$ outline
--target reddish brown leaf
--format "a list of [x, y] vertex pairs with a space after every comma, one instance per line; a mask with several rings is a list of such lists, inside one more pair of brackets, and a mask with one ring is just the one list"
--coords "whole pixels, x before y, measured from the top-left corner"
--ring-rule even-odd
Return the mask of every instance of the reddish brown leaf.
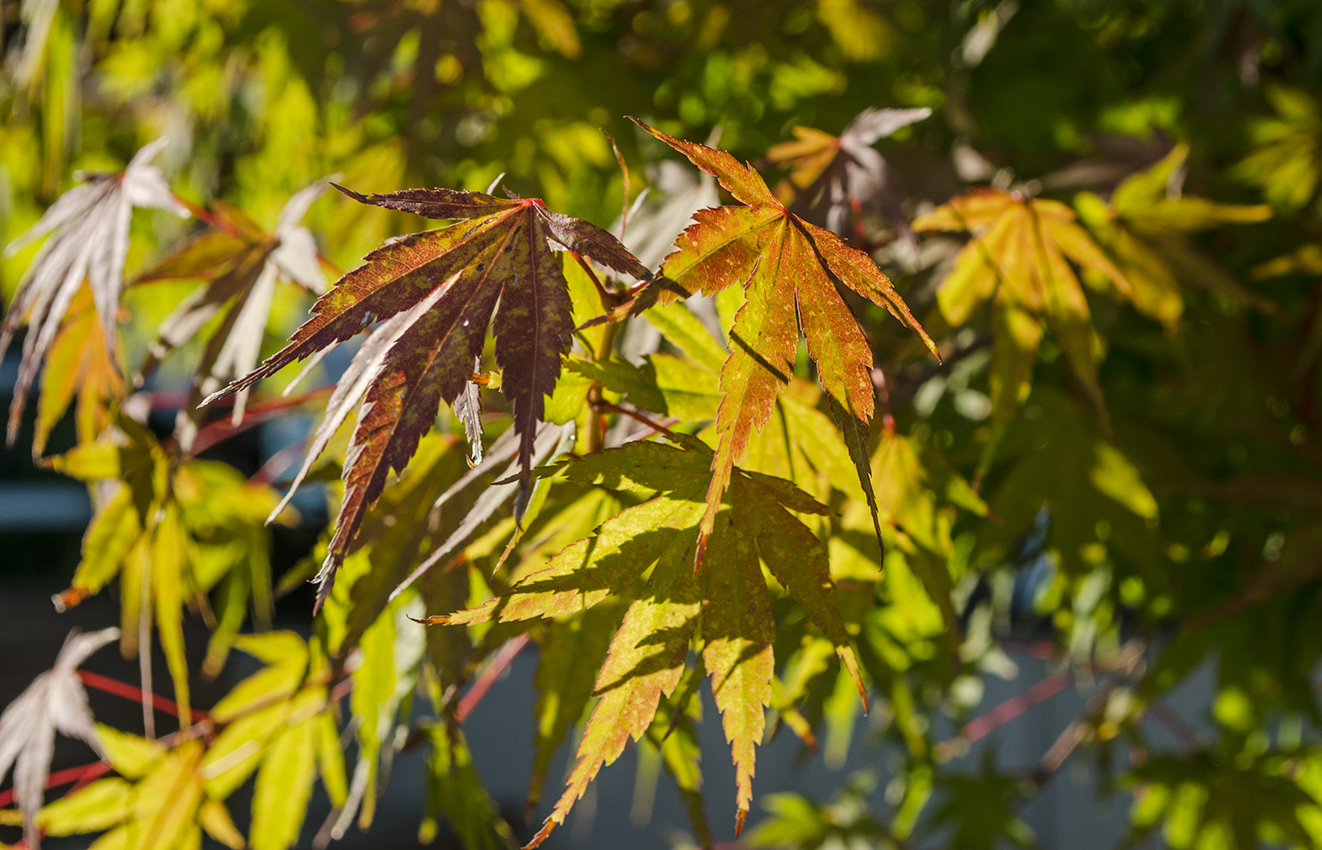
[[838, 137], [807, 127], [794, 127], [795, 140], [774, 145], [766, 154], [770, 162], [792, 168], [788, 181], [777, 187], [777, 194], [790, 203], [792, 210], [842, 236], [848, 236], [852, 226], [860, 226], [857, 214], [866, 210], [882, 215], [907, 236], [912, 236], [900, 205], [900, 197], [891, 179], [886, 161], [872, 146], [878, 140], [931, 115], [931, 109], [885, 109], [869, 108], [860, 113]]
[[364, 265], [346, 275], [314, 305], [312, 317], [297, 330], [286, 347], [249, 374], [205, 400], [204, 405], [247, 388], [286, 365], [353, 336], [371, 323], [417, 310], [374, 362], [344, 469], [345, 493], [342, 508], [320, 577], [322, 600], [367, 510], [380, 495], [390, 470], [402, 471], [434, 419], [441, 400], [451, 404], [465, 392], [494, 313], [495, 358], [503, 373], [502, 389], [511, 404], [518, 447], [520, 493], [529, 487], [537, 428], [572, 341], [571, 300], [552, 241], [622, 273], [647, 280], [651, 274], [609, 234], [585, 222], [549, 212], [539, 199], [499, 199], [484, 193], [422, 188], [380, 195], [363, 195], [340, 189], [361, 202], [458, 222], [400, 239], [369, 254]]

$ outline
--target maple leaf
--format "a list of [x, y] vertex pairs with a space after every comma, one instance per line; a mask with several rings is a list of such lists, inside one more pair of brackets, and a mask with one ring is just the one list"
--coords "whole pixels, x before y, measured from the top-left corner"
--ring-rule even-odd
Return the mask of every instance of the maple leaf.
[[[1126, 179], [1116, 189], [1108, 203], [1091, 193], [1083, 192], [1074, 200], [1079, 216], [1111, 256], [1132, 287], [1130, 299], [1138, 311], [1174, 328], [1185, 308], [1179, 285], [1202, 288], [1272, 313], [1277, 309], [1270, 301], [1250, 291], [1193, 247], [1185, 233], [1226, 225], [1262, 222], [1273, 216], [1271, 206], [1228, 204], [1182, 195], [1183, 173], [1190, 146], [1181, 143], [1151, 168]], [[1097, 289], [1106, 286], [1102, 273], [1093, 268], [1084, 268], [1084, 275]]]
[[1317, 101], [1306, 92], [1277, 86], [1268, 86], [1264, 92], [1277, 113], [1277, 118], [1258, 120], [1249, 126], [1254, 149], [1234, 167], [1231, 175], [1262, 189], [1271, 203], [1287, 211], [1296, 210], [1304, 206], [1313, 198], [1322, 175], [1322, 110]]
[[14, 767], [14, 797], [23, 816], [25, 842], [33, 850], [39, 850], [40, 840], [36, 817], [42, 803], [57, 731], [67, 736], [80, 738], [101, 753], [85, 691], [75, 669], [94, 652], [119, 637], [119, 628], [110, 628], [85, 635], [75, 628], [68, 635], [52, 669], [40, 675], [0, 716], [0, 780]]
[[369, 382], [344, 468], [345, 496], [319, 580], [318, 609], [366, 512], [383, 491], [390, 470], [402, 471], [434, 419], [441, 401], [452, 403], [465, 391], [494, 312], [495, 357], [503, 372], [502, 390], [511, 403], [518, 448], [520, 493], [528, 492], [537, 427], [571, 345], [573, 325], [567, 286], [551, 242], [615, 270], [647, 281], [652, 276], [613, 236], [589, 223], [550, 211], [537, 199], [500, 199], [485, 193], [438, 189], [418, 189], [366, 196], [340, 189], [360, 202], [456, 223], [401, 238], [369, 254], [364, 265], [346, 275], [313, 306], [313, 316], [294, 333], [289, 344], [247, 375], [204, 401], [204, 405], [250, 386], [288, 364], [355, 335], [367, 325], [418, 308], [418, 314], [388, 347]]
[[898, 193], [890, 177], [888, 163], [871, 145], [902, 128], [931, 116], [931, 109], [888, 109], [868, 108], [859, 114], [838, 137], [809, 127], [797, 126], [793, 129], [796, 140], [773, 145], [766, 154], [771, 163], [792, 169], [787, 181], [777, 188], [777, 195], [791, 202], [790, 210], [842, 236], [850, 235], [850, 221], [861, 230], [861, 214], [872, 209], [892, 223], [911, 239], [912, 235], [902, 210]]
[[[188, 738], [171, 747], [162, 741], [143, 739], [99, 724], [95, 730], [106, 760], [119, 776], [103, 778], [77, 789], [40, 810], [38, 824], [50, 836], [66, 836], [103, 831], [94, 846], [133, 848], [137, 850], [184, 850], [201, 846], [203, 832], [231, 850], [243, 850], [247, 845], [216, 790], [222, 782], [204, 777], [214, 765], [208, 760], [209, 754], [223, 748], [233, 763], [235, 753], [218, 739], [208, 752], [201, 741]], [[291, 795], [296, 802], [298, 791], [297, 787], [281, 803], [280, 809], [294, 809], [287, 803]], [[222, 732], [220, 738], [230, 737], [230, 729], [244, 726], [245, 717]], [[262, 850], [285, 850], [268, 842]], [[259, 804], [254, 804], [254, 821], [258, 819]], [[258, 846], [255, 829], [253, 847]]]
[[876, 509], [867, 457], [868, 423], [873, 413], [872, 352], [858, 324], [836, 288], [841, 284], [882, 306], [920, 336], [934, 355], [936, 348], [884, 274], [866, 254], [845, 244], [839, 237], [790, 213], [768, 188], [761, 175], [726, 152], [671, 137], [634, 119], [640, 126], [714, 176], [744, 207], [725, 206], [697, 212], [661, 268], [660, 279], [640, 305], [653, 299], [662, 304], [700, 292], [712, 296], [736, 282], [744, 285], [746, 300], [730, 329], [731, 351], [720, 374], [722, 398], [716, 417], [717, 448], [712, 462], [712, 475], [695, 556], [697, 563], [703, 559], [732, 470], [745, 451], [751, 436], [767, 424], [777, 397], [792, 375], [800, 329], [840, 422], [875, 522]]
[[224, 604], [209, 651], [208, 668], [218, 667], [240, 627], [250, 597], [261, 619], [269, 619], [271, 605], [269, 539], [261, 523], [277, 499], [267, 487], [253, 484], [226, 463], [191, 459], [176, 464], [146, 427], [121, 415], [99, 440], [82, 444], [50, 461], [53, 469], [99, 488], [103, 495], [83, 540], [81, 559], [69, 588], [57, 597], [57, 607], [73, 607], [117, 577], [120, 582], [122, 650], [126, 657], [150, 652], [150, 646], [139, 646], [139, 635], [148, 635], [153, 614], [184, 726], [190, 722], [190, 693], [182, 608], [227, 579], [220, 595]]
[[[684, 671], [691, 638], [698, 636], [736, 768], [739, 830], [751, 803], [755, 748], [764, 733], [764, 707], [770, 703], [773, 673], [771, 599], [760, 564], [798, 601], [833, 646], [866, 700], [857, 661], [837, 608], [826, 556], [819, 541], [795, 513], [822, 514], [827, 510], [788, 481], [735, 469], [711, 533], [709, 555], [697, 572], [692, 568], [712, 463], [712, 451], [694, 438], [683, 438], [684, 449], [641, 440], [554, 467], [567, 481], [648, 496], [644, 502], [626, 509], [516, 583], [509, 592], [472, 609], [429, 619], [433, 624], [466, 624], [574, 614], [609, 600], [629, 604], [595, 682], [599, 700], [586, 729], [567, 788], [530, 847], [539, 845], [564, 818], [601, 767], [617, 759], [629, 739], [638, 740], [650, 727], [663, 695], [672, 695]], [[647, 582], [638, 581], [651, 568]]]
[[985, 470], [1000, 436], [1029, 392], [1036, 354], [1046, 326], [1051, 326], [1076, 377], [1106, 423], [1106, 407], [1097, 375], [1093, 327], [1084, 291], [1069, 261], [1103, 276], [1124, 298], [1133, 298], [1131, 283], [1076, 222], [1074, 213], [1060, 202], [1026, 197], [1020, 193], [986, 189], [960, 196], [913, 222], [914, 231], [977, 231], [977, 235], [958, 253], [954, 267], [944, 280], [937, 294], [938, 308], [952, 327], [966, 323], [974, 310], [990, 299], [993, 303], [994, 340], [991, 382], [993, 436], [986, 447], [981, 472]]
[[41, 363], [55, 341], [64, 318], [84, 280], [90, 285], [109, 361], [116, 364], [118, 357], [116, 326], [133, 206], [168, 210], [185, 219], [189, 211], [173, 196], [158, 170], [147, 163], [167, 142], [160, 138], [140, 149], [121, 174], [89, 174], [84, 182], [61, 196], [34, 226], [7, 246], [6, 257], [51, 233], [36, 256], [0, 328], [0, 354], [8, 347], [14, 333], [25, 323], [30, 329], [23, 343], [22, 358], [10, 408], [6, 441], [13, 446], [30, 390]]
[[60, 329], [48, 352], [36, 414], [32, 444], [33, 458], [40, 457], [53, 430], [76, 397], [76, 430], [79, 442], [92, 441], [111, 424], [111, 402], [124, 396], [124, 381], [110, 356], [89, 287], [85, 286], [78, 291], [70, 305]]
[[[204, 231], [189, 239], [138, 278], [140, 282], [199, 277], [208, 282], [185, 298], [162, 323], [145, 361], [133, 379], [139, 388], [168, 354], [197, 335], [208, 322], [223, 312], [219, 325], [207, 341], [194, 377], [189, 400], [180, 410], [175, 431], [181, 451], [189, 452], [197, 432], [196, 404], [226, 381], [251, 371], [257, 363], [278, 280], [287, 280], [318, 296], [326, 290], [314, 238], [299, 222], [329, 184], [322, 180], [294, 194], [281, 210], [274, 232], [269, 234], [238, 209], [215, 202], [214, 220], [219, 229]], [[243, 418], [248, 396], [246, 389], [236, 395], [231, 420], [236, 426]]]

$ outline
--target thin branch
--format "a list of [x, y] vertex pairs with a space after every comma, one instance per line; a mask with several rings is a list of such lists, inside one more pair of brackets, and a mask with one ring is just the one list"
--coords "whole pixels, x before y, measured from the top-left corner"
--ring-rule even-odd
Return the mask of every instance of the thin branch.
[[[600, 401], [595, 404], [596, 409], [620, 414], [635, 420], [659, 433], [672, 437], [677, 436], [669, 427], [652, 419], [641, 412], [604, 401]], [[670, 420], [672, 425], [678, 420]]]
[[[80, 669], [76, 672], [84, 685], [89, 688], [118, 696], [145, 706], [148, 698], [142, 689], [130, 684], [86, 670]], [[179, 714], [179, 707], [175, 702], [167, 698], [153, 693], [150, 697], [151, 707], [177, 718]], [[192, 713], [201, 721], [207, 719], [207, 713], [195, 709]]]
[[525, 633], [508, 641], [496, 654], [461, 700], [454, 717], [461, 724], [477, 706], [487, 694], [496, 681], [503, 675], [518, 655], [530, 641], [529, 635]]
[[[71, 789], [70, 793], [93, 779], [97, 778], [110, 772], [112, 768], [109, 762], [103, 760], [66, 769], [49, 774], [45, 786], [47, 790], [68, 784], [75, 784], [75, 788]], [[11, 789], [0, 793], [0, 808], [9, 807], [13, 802], [14, 791]]]
[[1019, 717], [1028, 711], [1064, 691], [1072, 678], [1070, 671], [1066, 670], [1047, 676], [1021, 693], [1002, 702], [987, 712], [966, 723], [957, 735], [949, 738], [937, 745], [936, 752], [938, 759], [947, 760], [955, 756], [962, 746], [976, 742], [1002, 726]]

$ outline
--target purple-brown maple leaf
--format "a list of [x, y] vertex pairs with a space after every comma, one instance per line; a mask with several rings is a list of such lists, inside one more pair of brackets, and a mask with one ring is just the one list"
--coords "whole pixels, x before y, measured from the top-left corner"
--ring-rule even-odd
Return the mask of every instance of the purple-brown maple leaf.
[[888, 109], [868, 108], [859, 114], [838, 137], [813, 128], [799, 126], [794, 128], [795, 140], [779, 143], [766, 152], [768, 161], [791, 169], [785, 188], [777, 187], [777, 195], [791, 197], [790, 210], [842, 236], [850, 236], [851, 224], [861, 228], [861, 216], [866, 210], [880, 214], [912, 240], [912, 234], [900, 205], [900, 199], [886, 161], [872, 146], [879, 140], [931, 115], [930, 108]]
[[364, 265], [346, 275], [313, 306], [313, 316], [296, 331], [288, 345], [252, 372], [207, 399], [204, 404], [249, 387], [293, 361], [350, 338], [371, 324], [417, 308], [417, 312], [363, 374], [369, 381], [344, 466], [345, 493], [341, 510], [319, 577], [319, 600], [324, 598], [366, 512], [383, 491], [390, 469], [401, 472], [435, 419], [441, 400], [452, 404], [464, 393], [494, 314], [495, 358], [503, 373], [502, 390], [511, 403], [515, 433], [519, 436], [520, 491], [529, 486], [537, 426], [572, 343], [571, 299], [552, 243], [643, 281], [652, 276], [611, 234], [586, 222], [550, 211], [537, 199], [501, 199], [485, 193], [440, 189], [414, 189], [385, 194], [363, 195], [341, 188], [347, 195], [368, 204], [454, 222], [440, 228], [403, 237], [369, 254]]

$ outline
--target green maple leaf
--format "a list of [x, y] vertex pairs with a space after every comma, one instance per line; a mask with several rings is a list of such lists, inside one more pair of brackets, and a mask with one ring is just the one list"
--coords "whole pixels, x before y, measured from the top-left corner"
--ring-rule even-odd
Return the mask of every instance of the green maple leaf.
[[846, 245], [839, 237], [788, 212], [756, 171], [722, 151], [678, 140], [637, 121], [640, 126], [713, 176], [742, 204], [698, 211], [660, 270], [663, 278], [647, 298], [663, 304], [700, 292], [711, 296], [734, 284], [742, 284], [747, 298], [730, 329], [731, 351], [720, 373], [721, 400], [716, 417], [717, 444], [695, 558], [702, 560], [735, 465], [746, 451], [751, 437], [768, 424], [778, 396], [792, 376], [798, 340], [802, 332], [822, 384], [835, 408], [868, 502], [876, 513], [867, 457], [868, 425], [874, 410], [874, 392], [871, 378], [872, 352], [858, 324], [836, 288], [842, 285], [882, 306], [921, 337], [935, 355], [935, 347], [889, 281], [867, 255]]
[[319, 577], [319, 609], [367, 511], [383, 491], [390, 469], [402, 472], [432, 424], [441, 401], [455, 403], [465, 391], [494, 313], [495, 357], [503, 372], [502, 390], [511, 403], [515, 433], [519, 435], [520, 491], [526, 499], [537, 429], [572, 342], [571, 298], [552, 242], [613, 269], [646, 280], [652, 276], [613, 236], [589, 223], [550, 211], [537, 199], [500, 199], [488, 194], [441, 189], [418, 189], [366, 196], [340, 189], [361, 202], [456, 223], [400, 239], [369, 254], [364, 265], [346, 275], [313, 306], [313, 316], [296, 331], [288, 345], [252, 372], [205, 400], [204, 405], [249, 387], [288, 364], [352, 337], [374, 322], [408, 314], [363, 379], [368, 382], [344, 468], [345, 496]]
[[599, 485], [648, 497], [603, 523], [592, 536], [567, 547], [538, 571], [523, 577], [509, 592], [473, 609], [431, 619], [442, 624], [501, 622], [575, 614], [611, 599], [629, 604], [596, 679], [597, 705], [588, 723], [567, 788], [531, 846], [536, 846], [561, 822], [602, 766], [616, 760], [630, 739], [638, 740], [652, 723], [662, 699], [673, 694], [684, 672], [691, 641], [698, 638], [736, 767], [739, 830], [751, 803], [756, 745], [764, 734], [764, 709], [771, 701], [775, 623], [761, 564], [797, 600], [830, 642], [863, 694], [860, 670], [835, 601], [826, 555], [819, 541], [795, 514], [823, 514], [827, 509], [785, 480], [734, 468], [708, 538], [708, 555], [695, 572], [693, 558], [700, 539], [713, 452], [695, 439], [684, 439], [684, 448], [638, 441], [556, 467], [568, 482]]
[[1231, 175], [1263, 190], [1270, 202], [1283, 210], [1292, 211], [1303, 207], [1313, 198], [1322, 174], [1322, 110], [1315, 99], [1305, 92], [1272, 85], [1264, 90], [1277, 114], [1276, 118], [1259, 120], [1250, 125], [1253, 148], [1235, 167]]
[[[1181, 194], [1182, 171], [1189, 152], [1188, 144], [1180, 144], [1154, 166], [1121, 182], [1108, 203], [1090, 192], [1079, 193], [1074, 202], [1081, 218], [1112, 257], [1131, 286], [1130, 299], [1137, 310], [1171, 328], [1176, 326], [1185, 308], [1180, 285], [1206, 289], [1271, 313], [1275, 309], [1271, 302], [1251, 292], [1194, 247], [1184, 233], [1227, 225], [1261, 222], [1273, 216], [1270, 206], [1227, 204]], [[1105, 277], [1095, 269], [1085, 269], [1084, 274], [1096, 288], [1106, 288]]]

